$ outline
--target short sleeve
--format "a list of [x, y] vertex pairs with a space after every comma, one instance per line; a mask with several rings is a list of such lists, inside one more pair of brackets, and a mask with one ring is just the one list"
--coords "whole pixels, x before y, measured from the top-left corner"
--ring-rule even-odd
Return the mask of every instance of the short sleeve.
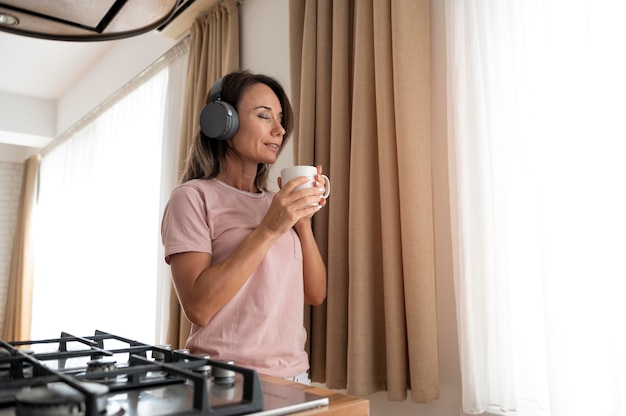
[[169, 264], [171, 255], [184, 252], [201, 252], [212, 253], [211, 234], [205, 196], [201, 189], [184, 184], [174, 189], [164, 211], [161, 227], [161, 235], [164, 248], [165, 261]]

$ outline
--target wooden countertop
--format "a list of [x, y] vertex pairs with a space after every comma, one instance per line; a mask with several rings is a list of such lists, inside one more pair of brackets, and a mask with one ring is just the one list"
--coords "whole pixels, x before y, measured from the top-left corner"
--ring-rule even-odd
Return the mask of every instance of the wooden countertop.
[[287, 385], [310, 393], [329, 398], [329, 405], [318, 408], [295, 413], [292, 415], [303, 416], [323, 415], [328, 416], [369, 416], [369, 401], [365, 399], [339, 393], [335, 391], [313, 386], [306, 385], [289, 381], [283, 379], [260, 374], [261, 380], [271, 382], [277, 384]]

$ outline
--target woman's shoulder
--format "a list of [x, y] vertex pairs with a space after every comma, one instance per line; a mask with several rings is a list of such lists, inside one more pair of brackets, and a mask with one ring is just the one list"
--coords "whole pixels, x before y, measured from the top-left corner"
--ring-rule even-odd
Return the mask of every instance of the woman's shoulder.
[[206, 195], [213, 193], [215, 188], [215, 184], [213, 180], [209, 179], [192, 179], [176, 186], [171, 192], [170, 199], [204, 199]]
[[192, 179], [190, 180], [178, 185], [174, 188], [173, 192], [186, 193], [197, 191], [203, 191], [210, 190], [215, 188], [215, 181], [212, 179]]

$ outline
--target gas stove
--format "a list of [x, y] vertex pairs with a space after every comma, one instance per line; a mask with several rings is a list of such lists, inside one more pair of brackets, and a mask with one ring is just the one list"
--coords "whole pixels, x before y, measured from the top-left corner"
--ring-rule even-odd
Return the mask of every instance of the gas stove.
[[150, 345], [98, 330], [91, 336], [76, 336], [63, 332], [59, 338], [13, 342], [0, 341], [0, 416], [45, 416], [76, 415], [93, 416], [214, 415], [219, 416], [242, 415], [261, 415], [266, 416], [283, 415], [328, 404], [328, 398], [315, 395], [287, 385], [281, 385], [261, 380], [256, 371], [236, 365], [231, 361], [211, 360], [210, 356], [195, 356], [184, 350], [172, 350], [166, 346]]

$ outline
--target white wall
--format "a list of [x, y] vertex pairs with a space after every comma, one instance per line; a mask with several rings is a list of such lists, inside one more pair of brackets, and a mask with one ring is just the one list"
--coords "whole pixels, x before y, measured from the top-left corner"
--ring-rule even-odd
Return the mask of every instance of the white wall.
[[0, 91], [0, 161], [15, 162], [23, 161], [36, 152], [38, 148], [45, 147], [55, 136], [55, 128], [56, 104], [53, 100], [39, 99]]

